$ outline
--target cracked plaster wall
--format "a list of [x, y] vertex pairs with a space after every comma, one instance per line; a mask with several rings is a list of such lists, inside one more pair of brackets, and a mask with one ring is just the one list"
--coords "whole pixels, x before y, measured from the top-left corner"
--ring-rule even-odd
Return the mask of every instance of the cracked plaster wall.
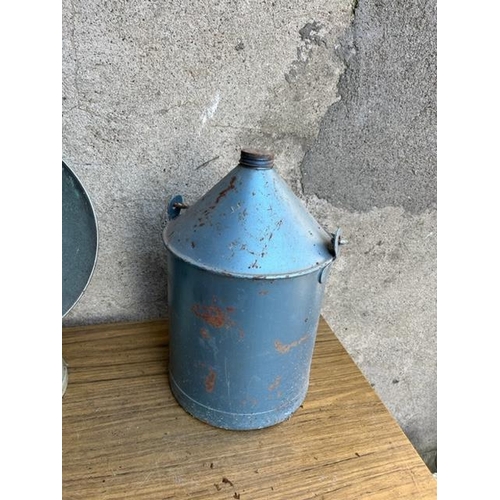
[[[182, 193], [188, 202], [195, 200], [237, 164], [240, 147], [248, 145], [271, 149], [277, 154], [276, 168], [313, 213], [328, 229], [341, 225], [351, 243], [337, 263], [328, 285], [323, 314], [424, 458], [432, 466], [435, 455], [435, 268], [434, 145], [432, 136], [421, 131], [427, 126], [433, 127], [432, 94], [426, 101], [416, 84], [403, 85], [390, 92], [382, 66], [411, 75], [412, 61], [419, 60], [418, 40], [433, 38], [409, 27], [397, 34], [412, 15], [426, 29], [432, 5], [406, 1], [396, 8], [378, 0], [360, 0], [354, 17], [354, 3], [350, 1], [192, 1], [129, 0], [93, 1], [63, 0], [63, 159], [79, 175], [90, 195], [98, 216], [100, 235], [99, 260], [92, 280], [81, 300], [63, 321], [65, 325], [163, 317], [167, 314], [165, 254], [161, 238], [167, 201], [173, 194]], [[409, 79], [429, 91], [432, 85], [432, 60]], [[401, 11], [410, 8], [409, 18]], [[430, 112], [421, 101], [431, 104]]]

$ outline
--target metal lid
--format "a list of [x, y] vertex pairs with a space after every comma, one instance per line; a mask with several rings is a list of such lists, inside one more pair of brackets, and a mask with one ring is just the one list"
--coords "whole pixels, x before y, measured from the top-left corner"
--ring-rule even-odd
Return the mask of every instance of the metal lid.
[[96, 217], [91, 201], [77, 175], [62, 161], [62, 318], [70, 311], [82, 296], [90, 281], [97, 261], [98, 243], [98, 229]]
[[333, 260], [330, 250], [331, 236], [321, 227], [272, 166], [273, 157], [272, 153], [243, 150], [240, 164], [196, 202], [169, 223], [164, 231], [164, 242], [168, 249], [180, 258], [210, 271], [239, 276], [269, 279], [309, 273], [316, 268], [320, 268]]

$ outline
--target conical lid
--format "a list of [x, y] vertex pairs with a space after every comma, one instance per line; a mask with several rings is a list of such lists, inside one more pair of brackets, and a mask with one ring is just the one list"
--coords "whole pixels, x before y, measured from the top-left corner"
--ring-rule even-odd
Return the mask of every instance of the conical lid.
[[273, 157], [271, 153], [243, 149], [239, 164], [201, 198], [169, 223], [164, 232], [164, 241], [169, 250], [185, 261], [214, 272], [252, 278], [274, 278], [305, 274], [322, 267], [333, 259], [330, 249], [332, 237], [313, 218], [302, 203], [273, 168]]

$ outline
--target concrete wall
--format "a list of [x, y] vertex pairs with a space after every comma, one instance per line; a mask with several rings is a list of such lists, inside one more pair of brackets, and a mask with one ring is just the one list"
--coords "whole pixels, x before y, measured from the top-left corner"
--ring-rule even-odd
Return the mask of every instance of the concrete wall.
[[237, 163], [240, 146], [271, 148], [277, 155], [276, 168], [321, 223], [332, 230], [340, 225], [350, 243], [332, 271], [323, 310], [324, 316], [428, 464], [434, 468], [436, 445], [436, 274], [435, 15], [435, 2], [366, 0], [259, 1], [198, 1], [122, 0], [100, 1], [63, 0], [63, 158], [84, 182], [97, 211], [100, 230], [100, 252], [95, 274], [83, 298], [64, 320], [64, 325], [162, 317], [167, 314], [165, 254], [161, 239], [167, 201], [173, 194], [182, 193], [188, 202], [198, 198]]

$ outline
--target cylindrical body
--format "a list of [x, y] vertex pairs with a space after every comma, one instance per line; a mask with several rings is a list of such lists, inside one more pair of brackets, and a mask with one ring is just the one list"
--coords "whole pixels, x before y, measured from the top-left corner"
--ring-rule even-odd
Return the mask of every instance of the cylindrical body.
[[169, 223], [164, 233], [168, 256], [168, 287], [170, 326], [170, 351], [169, 374], [172, 392], [183, 408], [195, 417], [212, 425], [228, 429], [256, 429], [271, 426], [289, 418], [304, 400], [308, 388], [310, 368], [326, 277], [333, 258], [330, 252], [331, 238], [317, 223], [272, 168], [272, 160], [257, 152], [243, 153], [241, 163], [195, 204]]

